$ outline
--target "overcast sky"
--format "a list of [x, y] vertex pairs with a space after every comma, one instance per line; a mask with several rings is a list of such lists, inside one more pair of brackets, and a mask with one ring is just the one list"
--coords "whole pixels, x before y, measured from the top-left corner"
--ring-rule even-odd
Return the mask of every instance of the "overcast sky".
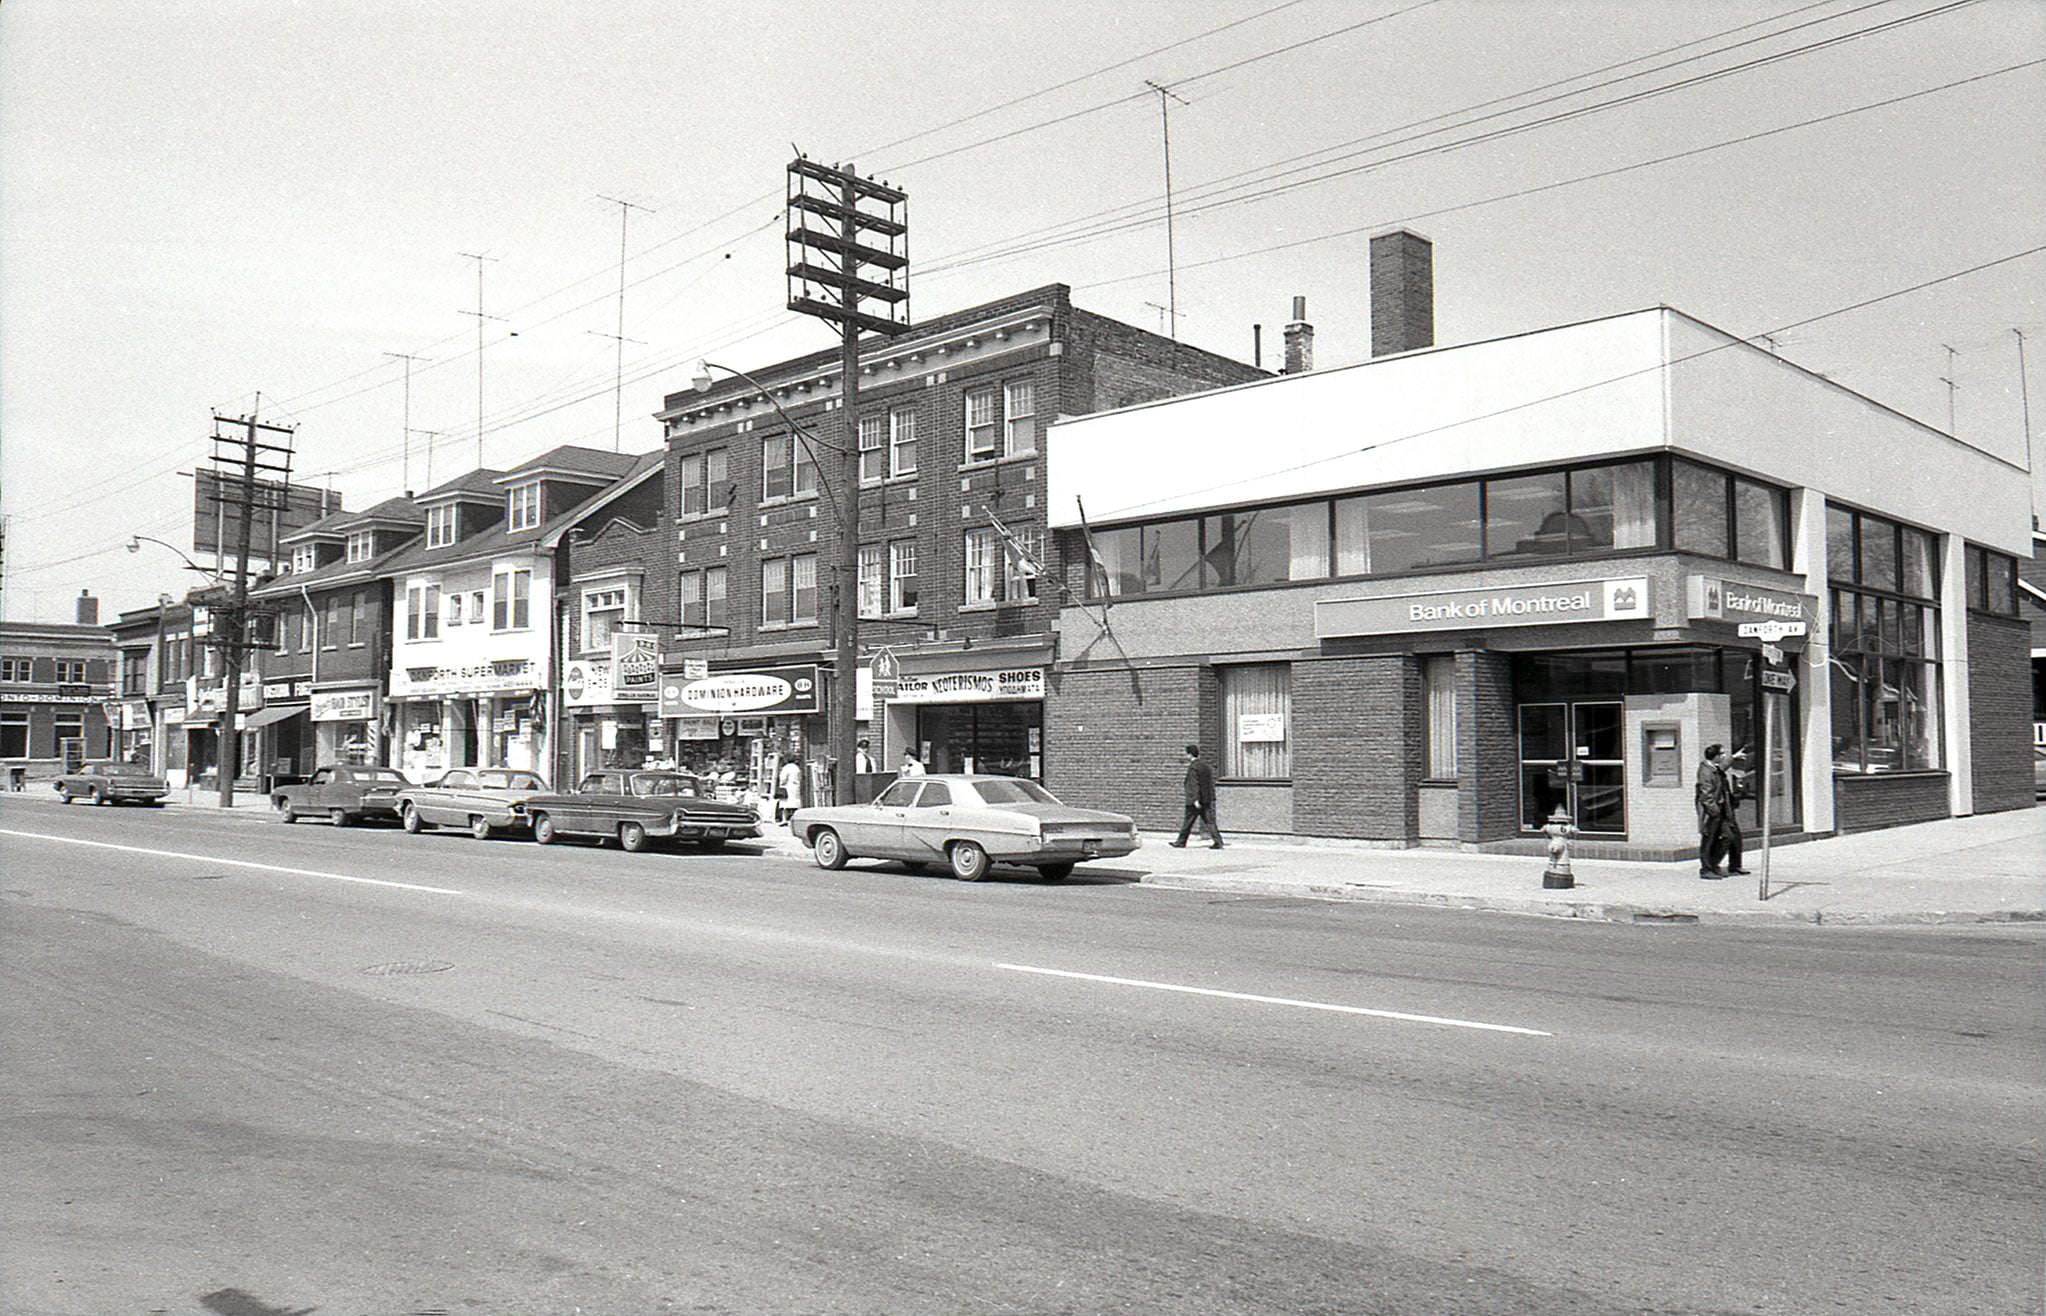
[[[433, 483], [475, 467], [478, 450], [475, 252], [487, 253], [482, 460], [505, 467], [560, 443], [613, 444], [621, 208], [604, 195], [649, 207], [629, 214], [621, 447], [638, 453], [659, 444], [652, 413], [705, 356], [747, 369], [831, 343], [826, 326], [785, 312], [780, 201], [792, 145], [825, 162], [850, 161], [910, 192], [913, 313], [922, 318], [1048, 282], [1068, 282], [1081, 306], [1158, 330], [1168, 298], [1160, 102], [1145, 80], [1168, 86], [1180, 335], [1246, 361], [1261, 322], [1270, 365], [1294, 295], [1306, 296], [1320, 366], [1367, 356], [1367, 234], [1403, 221], [1435, 242], [1437, 342], [1470, 341], [1666, 303], [1739, 335], [1754, 335], [2046, 245], [2046, 5], [2034, 0], [1733, 3], [1704, 0], [1095, 0], [1091, 3], [676, 3], [396, 0], [10, 0], [0, 7], [0, 507], [9, 518], [3, 612], [10, 619], [66, 620], [82, 587], [118, 612], [191, 582], [167, 550], [122, 551], [133, 532], [190, 543], [190, 480], [217, 411], [297, 424], [298, 473], [363, 507], [406, 488], [403, 352], [412, 354], [411, 427], [434, 431]], [[2027, 334], [2036, 429], [2046, 422], [2046, 253], [1776, 335], [1782, 354], [1931, 425], [1953, 428], [1963, 440], [2024, 462], [2016, 328]], [[411, 436], [409, 486], [427, 488], [424, 435]]]

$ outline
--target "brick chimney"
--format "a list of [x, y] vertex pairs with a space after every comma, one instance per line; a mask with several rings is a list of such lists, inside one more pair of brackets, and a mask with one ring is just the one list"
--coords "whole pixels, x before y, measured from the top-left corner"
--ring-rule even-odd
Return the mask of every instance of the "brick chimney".
[[76, 620], [79, 625], [96, 626], [99, 621], [99, 601], [87, 590], [83, 590], [76, 602]]
[[1371, 356], [1376, 357], [1426, 348], [1433, 345], [1432, 242], [1408, 230], [1400, 229], [1372, 236], [1369, 247]]
[[1284, 358], [1281, 374], [1305, 373], [1313, 370], [1313, 326], [1305, 321], [1305, 296], [1294, 296], [1291, 320], [1283, 329]]

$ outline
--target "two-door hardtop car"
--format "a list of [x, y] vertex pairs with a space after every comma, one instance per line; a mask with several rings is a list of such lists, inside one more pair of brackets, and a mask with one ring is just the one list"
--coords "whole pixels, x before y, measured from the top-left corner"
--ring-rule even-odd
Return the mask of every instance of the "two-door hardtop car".
[[320, 767], [303, 783], [273, 788], [271, 799], [274, 808], [283, 823], [293, 823], [300, 817], [323, 816], [339, 827], [367, 817], [397, 818], [397, 793], [412, 783], [400, 773], [387, 767], [338, 764]]
[[746, 805], [716, 800], [710, 784], [688, 773], [646, 770], [606, 770], [586, 775], [574, 793], [541, 794], [530, 797], [514, 806], [526, 816], [535, 840], [543, 845], [571, 835], [616, 840], [623, 849], [635, 853], [646, 849], [656, 840], [690, 841], [705, 849], [718, 849], [728, 840], [759, 836], [759, 819]]
[[514, 806], [549, 790], [544, 780], [532, 772], [502, 768], [454, 768], [423, 785], [405, 787], [397, 792], [397, 805], [403, 829], [410, 834], [438, 826], [466, 827], [478, 840], [488, 839], [499, 830], [521, 830], [530, 826], [529, 815]]
[[167, 781], [136, 765], [110, 761], [95, 761], [82, 764], [77, 770], [60, 775], [53, 784], [63, 803], [68, 805], [80, 797], [95, 805], [134, 802], [160, 807], [169, 792]]
[[854, 856], [899, 860], [918, 870], [931, 864], [946, 863], [955, 877], [968, 881], [983, 880], [996, 862], [1034, 868], [1048, 880], [1064, 880], [1080, 861], [1129, 855], [1140, 846], [1131, 817], [1068, 806], [1032, 780], [997, 775], [947, 774], [898, 778], [869, 804], [815, 807], [798, 810], [791, 822], [792, 834], [810, 846], [818, 866], [836, 871]]

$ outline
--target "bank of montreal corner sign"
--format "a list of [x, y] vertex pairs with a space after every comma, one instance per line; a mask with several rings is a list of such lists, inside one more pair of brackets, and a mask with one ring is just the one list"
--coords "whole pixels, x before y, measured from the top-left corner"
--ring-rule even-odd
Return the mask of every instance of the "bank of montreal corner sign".
[[715, 674], [692, 680], [677, 674], [664, 674], [660, 683], [659, 716], [666, 718], [697, 717], [738, 713], [773, 715], [813, 714], [819, 711], [820, 679], [817, 665], [769, 668], [758, 672]]
[[1315, 634], [1319, 638], [1609, 621], [1646, 620], [1653, 618], [1653, 583], [1645, 576], [1471, 589], [1447, 590], [1366, 598], [1324, 599], [1315, 603]]

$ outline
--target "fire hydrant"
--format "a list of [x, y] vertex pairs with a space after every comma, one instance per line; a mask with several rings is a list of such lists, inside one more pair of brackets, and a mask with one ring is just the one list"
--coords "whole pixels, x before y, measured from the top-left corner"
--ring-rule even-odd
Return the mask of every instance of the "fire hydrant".
[[1575, 884], [1570, 861], [1570, 841], [1578, 834], [1572, 819], [1563, 807], [1559, 804], [1542, 830], [1549, 839], [1548, 846], [1549, 862], [1543, 877], [1543, 889], [1573, 889]]

